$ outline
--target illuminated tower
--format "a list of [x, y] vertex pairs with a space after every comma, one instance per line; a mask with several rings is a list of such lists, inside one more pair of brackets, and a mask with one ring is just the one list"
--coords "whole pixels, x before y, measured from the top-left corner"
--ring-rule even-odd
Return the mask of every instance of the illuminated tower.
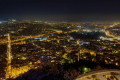
[[10, 34], [7, 34], [8, 40], [7, 53], [7, 59], [6, 57], [7, 63], [6, 74], [5, 78], [6, 76], [6, 79], [11, 78], [11, 73], [12, 73], [11, 69], [12, 71], [11, 66], [11, 62], [12, 58], [11, 51], [11, 45]]

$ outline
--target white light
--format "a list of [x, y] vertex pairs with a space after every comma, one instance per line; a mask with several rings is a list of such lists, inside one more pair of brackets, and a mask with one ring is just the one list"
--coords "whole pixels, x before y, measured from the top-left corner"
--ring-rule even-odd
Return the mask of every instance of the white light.
[[0, 23], [1, 24], [2, 24], [1, 20]]

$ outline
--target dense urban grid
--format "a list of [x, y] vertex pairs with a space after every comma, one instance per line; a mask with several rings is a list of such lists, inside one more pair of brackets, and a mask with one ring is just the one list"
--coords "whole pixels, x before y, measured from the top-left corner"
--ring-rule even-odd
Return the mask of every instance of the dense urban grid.
[[[78, 76], [89, 73], [89, 72], [96, 71], [104, 69], [115, 69], [119, 70], [120, 68], [120, 54], [119, 56], [120, 50], [120, 25], [119, 23], [107, 22], [53, 22], [31, 21], [17, 21], [13, 19], [6, 21], [0, 22], [0, 80], [72, 80], [78, 78]], [[113, 73], [109, 74], [101, 75], [107, 80], [119, 80], [120, 73], [115, 73], [113, 70]], [[93, 77], [89, 77], [85, 80], [102, 80], [100, 79], [94, 75], [91, 76]]]

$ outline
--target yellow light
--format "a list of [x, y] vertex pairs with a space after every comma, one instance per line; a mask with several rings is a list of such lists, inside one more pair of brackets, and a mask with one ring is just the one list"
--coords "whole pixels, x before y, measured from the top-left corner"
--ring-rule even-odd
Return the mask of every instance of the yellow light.
[[117, 61], [115, 64], [117, 67], [119, 65]]

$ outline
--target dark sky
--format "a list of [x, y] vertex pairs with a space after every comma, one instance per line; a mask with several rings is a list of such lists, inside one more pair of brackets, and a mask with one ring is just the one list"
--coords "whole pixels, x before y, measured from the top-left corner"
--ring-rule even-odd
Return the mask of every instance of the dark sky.
[[119, 21], [120, 19], [120, 1], [118, 0], [0, 0], [0, 20], [5, 20], [11, 18], [20, 19], [43, 20], [63, 21], [96, 21], [104, 21], [102, 20], [109, 21]]

